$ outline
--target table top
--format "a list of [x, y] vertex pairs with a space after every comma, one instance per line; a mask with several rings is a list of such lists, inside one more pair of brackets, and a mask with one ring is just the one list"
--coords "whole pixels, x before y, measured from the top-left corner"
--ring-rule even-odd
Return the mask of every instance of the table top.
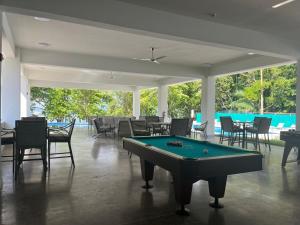
[[[137, 137], [131, 138], [143, 144], [147, 147], [154, 147], [166, 152], [178, 155], [185, 158], [197, 159], [198, 158], [220, 157], [229, 156], [235, 156], [247, 154], [258, 154], [257, 152], [245, 150], [240, 148], [230, 146], [226, 146], [205, 141], [201, 141], [183, 137], [179, 136], [159, 136], [153, 137]], [[182, 143], [182, 147], [174, 146], [167, 145], [168, 142], [172, 142], [174, 141], [178, 141]]]

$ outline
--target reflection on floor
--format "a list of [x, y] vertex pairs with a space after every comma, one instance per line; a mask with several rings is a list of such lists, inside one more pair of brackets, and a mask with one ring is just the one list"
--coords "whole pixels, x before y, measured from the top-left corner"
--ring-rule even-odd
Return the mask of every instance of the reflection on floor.
[[[45, 175], [42, 171], [42, 165], [41, 161], [28, 162], [24, 164], [17, 182], [12, 179], [11, 165], [3, 162], [2, 169], [3, 185], [1, 195], [1, 215], [0, 224], [35, 225], [80, 225], [107, 224], [111, 225], [130, 224], [138, 225], [147, 224], [170, 224], [174, 225], [181, 224], [226, 224], [230, 225], [239, 224], [247, 225], [280, 224], [300, 224], [300, 166], [295, 163], [286, 165], [286, 169], [281, 169], [282, 147], [273, 147], [271, 152], [263, 149], [264, 156], [264, 171], [230, 176], [228, 180], [225, 197], [221, 200], [226, 208], [219, 210], [214, 210], [208, 206], [209, 198], [207, 182], [201, 181], [194, 184], [192, 199], [192, 203], [188, 206], [191, 210], [191, 217], [179, 217], [173, 212], [176, 208], [170, 174], [161, 168], [155, 168], [154, 188], [149, 191], [140, 188], [144, 183], [141, 177], [139, 161], [138, 157], [134, 156], [130, 159], [117, 139], [101, 137], [95, 140], [86, 130], [77, 129], [72, 140], [75, 157], [76, 168], [72, 170], [70, 158], [51, 160], [51, 172]], [[56, 144], [56, 151], [67, 149], [67, 144]]]

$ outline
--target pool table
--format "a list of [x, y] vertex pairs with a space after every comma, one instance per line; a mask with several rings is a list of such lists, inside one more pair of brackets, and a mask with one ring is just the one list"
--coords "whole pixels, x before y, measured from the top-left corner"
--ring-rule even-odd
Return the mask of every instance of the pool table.
[[[219, 198], [224, 197], [227, 179], [227, 175], [256, 171], [262, 170], [262, 156], [260, 153], [246, 150], [240, 148], [212, 143], [207, 141], [201, 141], [179, 136], [150, 136], [146, 137], [132, 137], [123, 139], [123, 148], [140, 157], [142, 176], [146, 183], [144, 188], [149, 188], [153, 187], [149, 183], [153, 178], [155, 164], [167, 170], [172, 174], [176, 202], [181, 206], [176, 214], [184, 215], [188, 215], [188, 212], [184, 206], [190, 203], [193, 183], [202, 180], [208, 181], [210, 194], [214, 199], [210, 206], [216, 208], [221, 208], [222, 206], [219, 202]], [[175, 142], [183, 146], [174, 146], [169, 144]]]

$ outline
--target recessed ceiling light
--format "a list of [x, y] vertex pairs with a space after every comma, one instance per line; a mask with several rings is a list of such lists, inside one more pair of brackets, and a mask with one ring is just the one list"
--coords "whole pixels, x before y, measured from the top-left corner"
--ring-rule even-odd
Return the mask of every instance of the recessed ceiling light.
[[272, 6], [272, 8], [277, 8], [290, 3], [296, 0], [287, 0], [285, 1], [284, 1], [275, 5]]
[[249, 52], [248, 55], [255, 55], [255, 53], [251, 52]]
[[48, 22], [51, 20], [49, 18], [39, 17], [34, 17], [35, 20], [42, 22]]
[[45, 42], [40, 42], [37, 44], [43, 47], [49, 47], [51, 45], [49, 43]]

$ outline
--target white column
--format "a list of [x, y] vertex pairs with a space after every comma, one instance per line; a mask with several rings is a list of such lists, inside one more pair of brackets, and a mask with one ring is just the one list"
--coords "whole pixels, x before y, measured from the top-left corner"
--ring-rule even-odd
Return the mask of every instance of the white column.
[[133, 116], [134, 116], [138, 119], [140, 115], [140, 93], [138, 88], [136, 88], [133, 92]]
[[300, 131], [300, 61], [299, 59], [296, 63], [296, 130], [299, 131]]
[[24, 74], [24, 72], [21, 68], [21, 75], [20, 98], [21, 102], [20, 111], [20, 116], [23, 117], [29, 116], [28, 111], [29, 111], [28, 106], [29, 100], [30, 102], [29, 89], [29, 83], [28, 79]]
[[20, 59], [18, 55], [14, 58], [5, 58], [2, 63], [1, 74], [2, 74], [1, 81], [2, 85], [1, 86], [1, 103], [2, 107], [1, 109], [2, 119], [7, 127], [13, 128], [15, 125], [15, 120], [20, 119], [21, 111], [21, 72]]
[[168, 87], [167, 85], [163, 85], [158, 87], [158, 116], [162, 117], [163, 115], [164, 117], [164, 121], [167, 118], [168, 114]]
[[215, 126], [214, 122], [215, 110], [215, 76], [210, 76], [202, 79], [202, 93], [201, 108], [202, 118], [202, 122], [207, 121], [208, 121], [207, 132], [208, 135], [214, 135], [214, 130]]

